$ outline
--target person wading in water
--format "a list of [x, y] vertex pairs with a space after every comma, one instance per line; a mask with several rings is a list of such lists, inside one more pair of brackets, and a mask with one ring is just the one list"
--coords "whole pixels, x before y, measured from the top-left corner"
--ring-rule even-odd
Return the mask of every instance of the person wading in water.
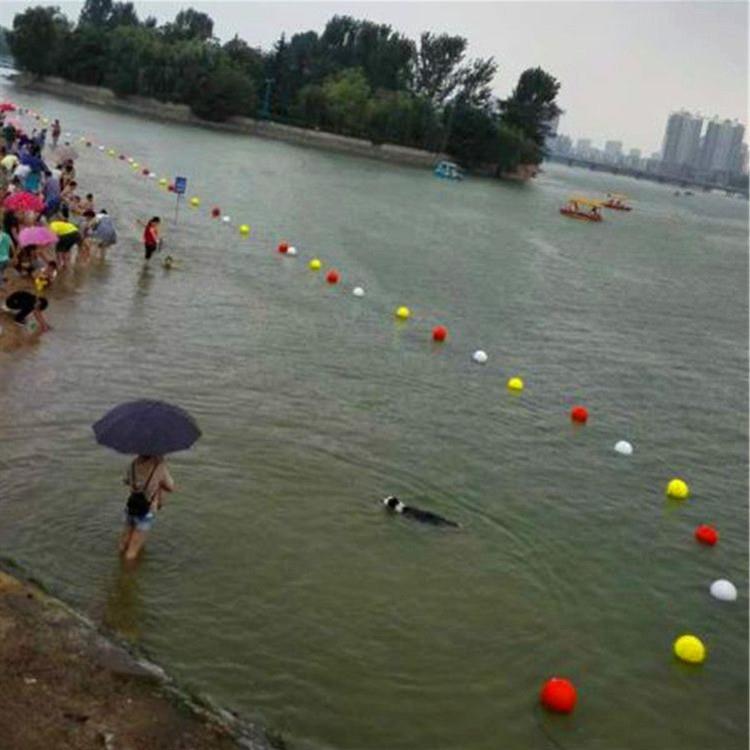
[[163, 492], [174, 492], [175, 485], [163, 457], [140, 455], [131, 464], [124, 481], [132, 489], [125, 510], [125, 526], [120, 538], [119, 549], [127, 562], [135, 561], [145, 543], [147, 534], [155, 523], [155, 514], [163, 505]]

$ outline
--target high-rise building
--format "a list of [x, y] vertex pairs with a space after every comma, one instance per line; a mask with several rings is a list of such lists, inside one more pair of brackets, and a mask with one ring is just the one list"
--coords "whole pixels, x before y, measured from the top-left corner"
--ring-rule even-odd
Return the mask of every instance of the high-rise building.
[[632, 168], [640, 168], [642, 165], [641, 150], [637, 148], [633, 148], [629, 150], [627, 158], [625, 159], [625, 163]]
[[745, 128], [740, 122], [727, 120], [721, 121], [715, 117], [708, 124], [701, 150], [698, 166], [701, 172], [708, 174], [737, 174], [741, 172], [742, 164], [742, 145]]
[[748, 145], [745, 143], [743, 143], [741, 149], [741, 174], [747, 176], [749, 169], [749, 162]]
[[590, 154], [591, 150], [591, 139], [579, 138], [576, 144], [576, 153], [579, 157], [584, 158], [588, 158]]
[[605, 160], [611, 163], [615, 163], [619, 162], [622, 156], [622, 142], [611, 140], [610, 141], [606, 141], [604, 149], [604, 156]]
[[700, 152], [700, 138], [703, 125], [703, 118], [699, 115], [694, 115], [686, 111], [671, 113], [668, 119], [662, 146], [662, 160], [667, 168], [681, 168], [696, 166]]

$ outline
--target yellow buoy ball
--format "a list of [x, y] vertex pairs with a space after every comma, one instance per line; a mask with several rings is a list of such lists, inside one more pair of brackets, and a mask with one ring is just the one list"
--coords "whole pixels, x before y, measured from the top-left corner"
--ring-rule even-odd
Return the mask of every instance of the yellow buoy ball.
[[509, 390], [518, 392], [522, 391], [524, 387], [524, 383], [522, 378], [516, 376], [509, 379], [507, 383], [507, 386]]
[[194, 196], [190, 200], [190, 205], [193, 207], [199, 207], [201, 202], [199, 198]]
[[133, 169], [138, 169], [139, 165], [137, 162], [133, 162], [131, 166], [132, 166]]
[[239, 231], [241, 235], [246, 236], [250, 234], [250, 226], [245, 224], [241, 224], [239, 228]]
[[667, 496], [671, 498], [683, 500], [689, 498], [689, 486], [685, 481], [679, 478], [674, 478], [668, 483], [666, 491]]
[[107, 153], [108, 153], [109, 156], [115, 156], [115, 152], [116, 153], [114, 149], [109, 149]]
[[167, 187], [169, 183], [168, 179], [163, 177], [159, 179], [159, 185], [163, 187]]
[[322, 268], [322, 264], [320, 260], [316, 258], [312, 258], [314, 259], [311, 259], [308, 265], [310, 270], [314, 271], [318, 271]]
[[409, 308], [405, 306], [401, 306], [396, 309], [395, 314], [396, 317], [402, 320], [405, 320], [409, 318], [411, 314], [411, 312]]
[[699, 664], [704, 662], [706, 658], [706, 648], [702, 641], [697, 637], [690, 634], [679, 636], [674, 643], [674, 652], [677, 657], [683, 661], [693, 664]]

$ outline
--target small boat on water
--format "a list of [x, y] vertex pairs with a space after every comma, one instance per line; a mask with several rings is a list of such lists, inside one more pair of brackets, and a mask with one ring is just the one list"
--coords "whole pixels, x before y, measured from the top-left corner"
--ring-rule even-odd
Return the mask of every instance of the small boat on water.
[[625, 200], [627, 200], [627, 196], [615, 193], [607, 193], [607, 200], [602, 205], [607, 208], [615, 210], [626, 211], [631, 211], [633, 207], [626, 205]]
[[587, 221], [598, 222], [602, 222], [602, 216], [599, 210], [603, 205], [601, 201], [593, 200], [586, 198], [574, 196], [570, 198], [566, 206], [559, 208], [561, 214], [571, 218]]
[[438, 177], [445, 179], [459, 180], [463, 180], [463, 173], [458, 165], [449, 161], [441, 161], [434, 167], [434, 174]]

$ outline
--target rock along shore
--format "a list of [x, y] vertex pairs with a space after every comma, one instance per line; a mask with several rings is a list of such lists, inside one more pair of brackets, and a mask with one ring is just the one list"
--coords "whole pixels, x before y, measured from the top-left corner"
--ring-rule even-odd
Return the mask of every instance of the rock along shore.
[[242, 725], [232, 714], [210, 707], [207, 703], [183, 693], [160, 668], [99, 632], [90, 622], [28, 580], [23, 580], [12, 562], [0, 560], [0, 747], [4, 750], [196, 750], [267, 750], [284, 747], [282, 740], [273, 741], [258, 728]]

